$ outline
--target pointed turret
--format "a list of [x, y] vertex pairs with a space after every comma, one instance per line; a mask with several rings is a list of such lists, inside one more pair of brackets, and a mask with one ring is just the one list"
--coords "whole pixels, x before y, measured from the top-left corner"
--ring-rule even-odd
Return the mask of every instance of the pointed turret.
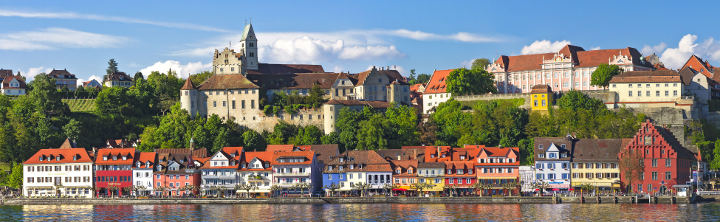
[[182, 90], [192, 90], [196, 89], [196, 88], [192, 82], [190, 78], [187, 78], [184, 84], [181, 89]]
[[252, 24], [248, 24], [244, 27], [243, 34], [241, 40], [242, 41], [248, 40], [248, 38], [252, 39], [256, 39], [255, 36], [254, 30], [253, 29]]
[[247, 24], [244, 29], [242, 37], [240, 41], [242, 50], [240, 51], [244, 54], [243, 63], [244, 68], [242, 71], [243, 74], [246, 74], [247, 70], [258, 70], [259, 68], [258, 52], [257, 39], [253, 29], [252, 24]]

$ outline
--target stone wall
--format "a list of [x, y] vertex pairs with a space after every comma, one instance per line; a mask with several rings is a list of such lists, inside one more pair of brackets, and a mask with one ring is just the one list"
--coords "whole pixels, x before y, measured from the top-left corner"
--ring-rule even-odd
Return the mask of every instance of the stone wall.
[[519, 108], [524, 108], [529, 109], [531, 104], [530, 93], [515, 93], [513, 94], [490, 94], [476, 95], [458, 96], [452, 97], [458, 101], [483, 101], [496, 100], [513, 99], [520, 98], [524, 99], [525, 103]]

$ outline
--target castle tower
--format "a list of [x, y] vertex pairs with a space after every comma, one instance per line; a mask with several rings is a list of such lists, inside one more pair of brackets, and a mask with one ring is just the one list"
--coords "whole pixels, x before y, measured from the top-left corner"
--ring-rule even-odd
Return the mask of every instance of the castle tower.
[[244, 68], [247, 70], [258, 70], [258, 56], [257, 39], [253, 29], [252, 24], [247, 24], [244, 29], [241, 41], [240, 39], [241, 46], [241, 50], [245, 58], [243, 62]]
[[192, 117], [193, 117], [198, 114], [198, 110], [197, 97], [198, 92], [196, 88], [191, 81], [189, 77], [187, 79], [180, 91], [181, 95], [180, 102], [181, 100], [181, 108], [188, 111], [191, 116]]

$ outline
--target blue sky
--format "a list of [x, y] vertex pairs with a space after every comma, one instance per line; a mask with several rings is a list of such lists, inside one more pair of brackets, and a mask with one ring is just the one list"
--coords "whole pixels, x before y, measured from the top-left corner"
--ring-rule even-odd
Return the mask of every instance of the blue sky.
[[326, 71], [362, 72], [371, 66], [396, 66], [406, 76], [413, 67], [420, 73], [430, 73], [435, 69], [446, 69], [465, 66], [474, 58], [494, 58], [498, 56], [551, 51], [570, 43], [589, 49], [634, 47], [645, 53], [657, 53], [669, 68], [677, 68], [693, 53], [720, 66], [720, 43], [713, 38], [720, 37], [717, 25], [720, 15], [717, 11], [718, 3], [607, 1], [600, 2], [552, 1], [507, 1], [491, 2], [469, 1], [221, 1], [209, 3], [202, 1], [127, 1], [117, 2], [75, 1], [0, 1], [0, 68], [18, 70], [29, 76], [52, 69], [67, 69], [84, 80], [103, 76], [109, 58], [118, 59], [120, 71], [128, 72], [175, 69], [183, 76], [208, 69], [213, 49], [227, 47], [230, 41], [236, 44], [245, 23], [251, 20], [259, 39], [261, 63], [307, 63], [323, 65]]

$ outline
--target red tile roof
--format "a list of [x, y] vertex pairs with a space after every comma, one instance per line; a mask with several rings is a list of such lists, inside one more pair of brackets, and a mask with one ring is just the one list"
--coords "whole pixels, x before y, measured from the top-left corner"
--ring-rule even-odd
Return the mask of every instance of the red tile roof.
[[550, 86], [545, 84], [540, 84], [532, 87], [531, 92], [532, 93], [552, 93], [552, 90]]
[[271, 152], [286, 151], [292, 151], [294, 146], [295, 145], [289, 144], [291, 145], [267, 145], [266, 150], [267, 151]]
[[[279, 151], [273, 153], [273, 164], [276, 165], [299, 165], [312, 164], [312, 163], [314, 156], [315, 151]], [[293, 157], [303, 157], [305, 161], [299, 162], [279, 162], [279, 159], [286, 158], [291, 158]]]
[[184, 84], [181, 89], [182, 90], [190, 90], [195, 89], [195, 87], [191, 80], [189, 79], [191, 78], [187, 78]]
[[[138, 168], [153, 168], [156, 162], [156, 152], [139, 152], [135, 161], [140, 163], [140, 167]], [[148, 161], [150, 164], [151, 165], [147, 165]], [[134, 167], [138, 166], [135, 163]]]
[[[58, 148], [54, 149], [41, 149], [22, 164], [48, 164], [71, 163], [87, 163], [92, 161], [87, 152], [84, 148]], [[59, 156], [60, 160], [55, 159]], [[42, 160], [39, 159], [42, 157]]]
[[[644, 65], [643, 61], [640, 59], [642, 56], [637, 49], [629, 47], [620, 49], [606, 49], [585, 51], [582, 47], [567, 45], [557, 52], [566, 57], [572, 58], [574, 64], [578, 67], [594, 67], [603, 64], [609, 63], [613, 56], [626, 56], [631, 59], [632, 63], [638, 65]], [[539, 53], [541, 54], [536, 54], [509, 56], [501, 55], [494, 63], [498, 64], [508, 72], [513, 72], [531, 70], [538, 70], [542, 69], [543, 60], [553, 59], [556, 53]]]
[[[97, 165], [132, 165], [136, 154], [135, 152], [135, 148], [102, 148], [97, 151], [95, 163]], [[124, 161], [122, 157], [127, 157]], [[114, 156], [117, 159], [113, 159]]]
[[428, 83], [424, 92], [424, 94], [441, 93], [445, 93], [446, 91], [446, 80], [447, 76], [455, 69], [450, 69], [448, 70], [435, 70]]
[[244, 76], [240, 74], [226, 74], [224, 75], [214, 75], [209, 78], [198, 87], [199, 90], [213, 90], [236, 89], [255, 89], [260, 87], [255, 84], [248, 79]]
[[[0, 78], [2, 78], [2, 88], [5, 89], [23, 89], [27, 88], [25, 81], [23, 80], [21, 76], [13, 76], [11, 75], [7, 77], [1, 77]], [[16, 79], [18, 82], [18, 87], [11, 87], [10, 84], [13, 79]]]

